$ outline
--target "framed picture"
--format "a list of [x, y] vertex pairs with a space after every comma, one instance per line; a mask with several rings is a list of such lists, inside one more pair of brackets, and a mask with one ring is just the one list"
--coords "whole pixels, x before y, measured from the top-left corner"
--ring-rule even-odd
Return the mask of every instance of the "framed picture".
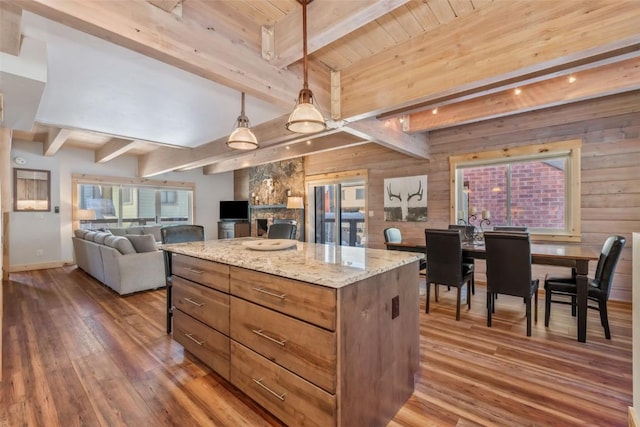
[[50, 171], [46, 170], [41, 170], [14, 168], [13, 185], [14, 207], [14, 211], [21, 212], [39, 212], [50, 211], [50, 192], [51, 188], [50, 175]]
[[427, 221], [427, 175], [416, 176], [384, 179], [384, 207], [385, 221]]

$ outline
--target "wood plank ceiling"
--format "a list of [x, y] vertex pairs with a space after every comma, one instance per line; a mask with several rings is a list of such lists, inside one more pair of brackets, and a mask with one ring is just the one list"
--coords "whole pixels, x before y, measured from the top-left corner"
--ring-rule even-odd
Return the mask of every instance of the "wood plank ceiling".
[[[428, 131], [639, 89], [640, 77], [640, 9], [635, 1], [545, 2], [534, 0], [497, 1], [485, 0], [317, 0], [309, 5], [310, 85], [322, 110], [331, 113], [330, 129], [311, 138], [294, 135], [284, 129], [285, 116], [254, 127], [262, 148], [250, 154], [227, 149], [222, 138], [192, 149], [161, 146], [149, 141], [129, 141], [74, 128], [65, 133], [36, 124], [32, 132], [14, 132], [14, 138], [45, 142], [45, 154], [52, 155], [62, 146], [83, 147], [96, 150], [96, 162], [104, 162], [123, 154], [138, 156], [141, 176], [206, 166], [205, 173], [215, 173], [369, 141], [376, 142], [414, 157], [429, 158]], [[168, 63], [279, 106], [291, 107], [301, 85], [301, 8], [297, 0], [130, 0], [125, 2], [14, 0], [2, 16], [3, 38], [5, 31], [19, 31], [20, 9], [30, 11]], [[5, 53], [14, 47], [0, 45]]]

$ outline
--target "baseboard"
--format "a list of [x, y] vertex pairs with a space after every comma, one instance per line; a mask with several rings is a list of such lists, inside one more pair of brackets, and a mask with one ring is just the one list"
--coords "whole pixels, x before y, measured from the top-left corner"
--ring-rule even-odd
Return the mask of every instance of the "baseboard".
[[638, 422], [638, 418], [635, 410], [633, 407], [629, 407], [628, 414], [628, 426], [631, 427], [640, 427], [640, 425]]
[[36, 270], [54, 268], [58, 268], [76, 263], [73, 261], [54, 261], [52, 262], [41, 263], [35, 264], [25, 264], [11, 265], [9, 268], [9, 272], [11, 273]]

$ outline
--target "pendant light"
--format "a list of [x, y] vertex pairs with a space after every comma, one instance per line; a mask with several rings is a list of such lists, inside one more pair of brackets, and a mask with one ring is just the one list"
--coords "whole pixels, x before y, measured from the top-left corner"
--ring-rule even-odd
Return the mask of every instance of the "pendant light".
[[250, 127], [249, 120], [245, 113], [245, 93], [242, 91], [241, 98], [241, 112], [237, 119], [237, 123], [236, 127], [229, 137], [228, 141], [226, 143], [227, 146], [232, 149], [245, 150], [250, 150], [258, 148], [258, 143], [256, 138]]
[[307, 47], [307, 20], [306, 16], [307, 4], [313, 0], [297, 0], [302, 4], [303, 10], [303, 62], [304, 84], [303, 88], [299, 94], [298, 101], [286, 124], [286, 128], [293, 132], [307, 134], [319, 132], [327, 128], [324, 119], [320, 112], [313, 103], [313, 95], [308, 86], [308, 70]]

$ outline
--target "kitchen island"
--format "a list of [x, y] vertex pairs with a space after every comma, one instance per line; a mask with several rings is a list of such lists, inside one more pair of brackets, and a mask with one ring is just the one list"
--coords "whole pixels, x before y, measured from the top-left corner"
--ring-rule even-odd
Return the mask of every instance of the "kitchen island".
[[168, 315], [173, 315], [173, 337], [191, 353], [285, 423], [298, 426], [385, 426], [414, 391], [414, 376], [419, 366], [419, 317], [418, 262], [422, 255], [413, 253], [315, 244], [296, 242], [291, 248], [274, 251], [253, 250], [246, 246], [257, 239], [245, 238], [164, 245], [167, 256], [171, 301]]

